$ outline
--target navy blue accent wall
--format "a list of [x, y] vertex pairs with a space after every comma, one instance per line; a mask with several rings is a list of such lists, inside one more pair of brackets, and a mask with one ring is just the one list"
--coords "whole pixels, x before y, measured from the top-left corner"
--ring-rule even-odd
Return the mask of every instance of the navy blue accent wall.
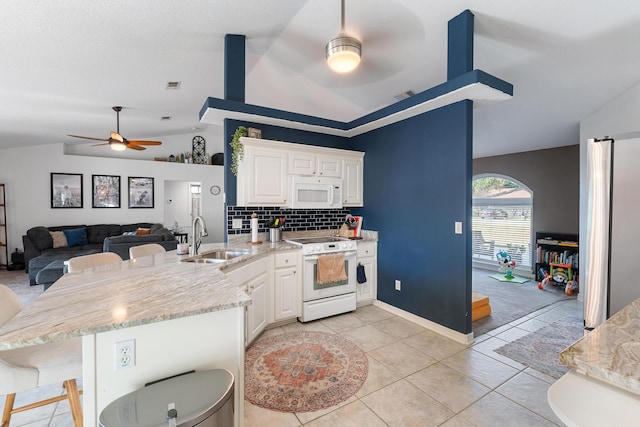
[[231, 158], [231, 150], [229, 146], [236, 129], [240, 126], [251, 127], [256, 128], [261, 130], [262, 138], [270, 140], [280, 141], [325, 147], [347, 149], [351, 149], [349, 138], [287, 128], [235, 120], [233, 119], [224, 119], [224, 126], [225, 141], [224, 148], [225, 158], [224, 167], [226, 199], [226, 204], [233, 207], [236, 203], [236, 194], [237, 184], [236, 177], [230, 172]]
[[469, 10], [466, 10], [448, 22], [448, 59], [447, 80], [448, 80], [473, 70], [474, 16]]
[[[471, 245], [469, 225], [471, 220], [472, 140], [472, 101], [461, 101], [350, 139], [353, 149], [365, 151], [364, 184], [364, 208], [352, 209], [352, 213], [364, 216], [364, 228], [379, 231], [378, 254], [378, 299], [387, 303], [465, 334], [471, 333]], [[454, 221], [463, 221], [463, 235], [454, 234]], [[402, 291], [396, 291], [393, 284], [396, 279], [402, 281]]]
[[246, 37], [243, 35], [226, 34], [224, 41], [225, 48], [224, 57], [224, 99], [240, 102], [245, 102], [245, 41]]

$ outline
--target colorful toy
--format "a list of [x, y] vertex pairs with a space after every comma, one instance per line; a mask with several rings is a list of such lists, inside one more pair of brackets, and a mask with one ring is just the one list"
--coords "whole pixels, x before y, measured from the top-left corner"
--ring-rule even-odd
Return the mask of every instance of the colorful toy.
[[499, 251], [496, 255], [497, 260], [499, 265], [499, 271], [505, 272], [505, 278], [510, 279], [514, 279], [513, 271], [516, 265], [516, 261], [512, 261], [511, 256], [507, 252], [503, 251]]
[[578, 291], [578, 282], [574, 279], [572, 266], [568, 264], [554, 263], [549, 263], [550, 271], [547, 272], [540, 268], [540, 275], [544, 277], [541, 282], [539, 282], [538, 287], [541, 291], [545, 286], [550, 285], [556, 286], [557, 285], [565, 285], [565, 293], [568, 295], [572, 295], [574, 291]]

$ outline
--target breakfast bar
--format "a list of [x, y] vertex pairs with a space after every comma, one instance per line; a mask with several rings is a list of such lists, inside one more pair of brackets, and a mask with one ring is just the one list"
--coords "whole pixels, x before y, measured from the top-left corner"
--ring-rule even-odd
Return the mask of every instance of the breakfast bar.
[[561, 362], [573, 369], [549, 388], [548, 395], [549, 404], [561, 420], [569, 426], [640, 426], [640, 298], [624, 308], [562, 352], [560, 356]]
[[[221, 368], [228, 369], [235, 376], [235, 426], [242, 426], [244, 342], [244, 307], [252, 302], [250, 297], [213, 264], [180, 262], [180, 257], [174, 251], [86, 270], [64, 276], [0, 330], [0, 351], [82, 336], [83, 354], [83, 411], [85, 426], [95, 426], [101, 411], [112, 401], [125, 394], [141, 388], [146, 383], [188, 371]], [[116, 343], [135, 339], [135, 366], [131, 368], [116, 368]]]

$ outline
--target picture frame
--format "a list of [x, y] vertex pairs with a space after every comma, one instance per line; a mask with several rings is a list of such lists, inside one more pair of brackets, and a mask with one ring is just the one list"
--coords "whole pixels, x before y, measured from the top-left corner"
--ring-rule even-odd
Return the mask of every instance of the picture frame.
[[154, 208], [154, 178], [150, 177], [129, 177], [128, 180], [129, 201], [128, 208]]
[[65, 173], [51, 173], [50, 176], [51, 200], [51, 209], [58, 208], [83, 208], [83, 174]]
[[92, 208], [121, 208], [121, 177], [112, 175], [92, 175]]
[[248, 128], [247, 131], [247, 136], [252, 138], [261, 139], [261, 130], [256, 128]]

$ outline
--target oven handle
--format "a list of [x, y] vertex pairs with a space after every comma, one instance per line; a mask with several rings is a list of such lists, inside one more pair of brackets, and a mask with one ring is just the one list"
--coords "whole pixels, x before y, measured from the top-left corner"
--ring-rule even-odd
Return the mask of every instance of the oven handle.
[[[347, 251], [345, 252], [337, 252], [329, 253], [327, 254], [343, 253], [345, 257], [355, 256], [357, 253], [357, 251]], [[304, 260], [316, 260], [318, 259], [318, 255], [305, 255], [304, 258]]]

